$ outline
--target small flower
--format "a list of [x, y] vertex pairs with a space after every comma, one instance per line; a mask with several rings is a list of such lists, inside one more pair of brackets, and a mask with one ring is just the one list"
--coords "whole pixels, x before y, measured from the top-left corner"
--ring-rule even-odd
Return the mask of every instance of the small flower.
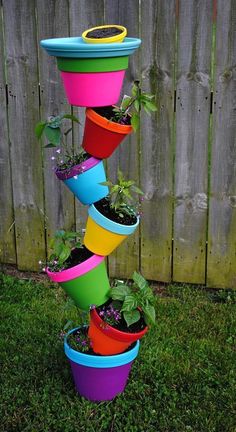
[[57, 262], [59, 261], [55, 260], [53, 262], [55, 265], [59, 263]]
[[42, 261], [40, 259], [38, 263], [39, 263], [40, 266], [42, 263]]
[[90, 306], [90, 310], [92, 310], [96, 308], [96, 305], [92, 304]]
[[62, 160], [60, 160], [60, 163], [63, 164], [65, 162]]
[[77, 179], [79, 177], [76, 175], [72, 177], [75, 179]]
[[46, 272], [46, 268], [44, 266], [42, 269], [43, 272]]
[[57, 149], [56, 152], [56, 153], [60, 154], [61, 153], [61, 149]]
[[53, 156], [52, 155], [51, 160], [55, 160], [55, 156]]

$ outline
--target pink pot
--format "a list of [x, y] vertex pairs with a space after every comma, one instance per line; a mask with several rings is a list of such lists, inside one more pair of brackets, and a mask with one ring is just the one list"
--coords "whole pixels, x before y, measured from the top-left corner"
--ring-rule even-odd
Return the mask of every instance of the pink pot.
[[116, 104], [119, 99], [125, 73], [125, 70], [119, 70], [121, 71], [88, 73], [72, 72], [66, 72], [62, 71], [61, 74], [69, 104], [76, 106], [93, 107], [106, 106]]

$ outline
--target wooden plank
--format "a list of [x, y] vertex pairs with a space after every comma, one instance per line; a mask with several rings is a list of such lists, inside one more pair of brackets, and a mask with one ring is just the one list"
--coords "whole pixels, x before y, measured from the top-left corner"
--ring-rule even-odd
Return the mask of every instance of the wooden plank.
[[213, 106], [213, 135], [211, 165], [210, 198], [209, 207], [208, 261], [207, 262], [207, 285], [210, 287], [219, 287], [236, 288], [236, 70], [235, 66], [236, 52], [236, 2], [232, 0], [226, 2], [222, 0], [218, 0], [217, 7], [216, 55], [216, 64]]
[[[74, 211], [74, 197], [62, 181], [58, 180], [53, 171], [54, 162], [50, 159], [56, 151], [52, 149], [46, 149], [43, 151], [44, 157], [44, 174], [45, 196], [45, 208], [47, 235], [48, 241], [54, 233], [56, 229], [66, 229], [71, 230], [75, 224]], [[59, 71], [58, 71], [55, 58], [48, 56], [44, 50], [39, 47], [39, 70], [40, 92], [40, 98], [41, 102], [40, 113], [43, 120], [52, 115], [57, 115], [63, 112], [70, 113], [71, 109], [67, 102]], [[57, 37], [65, 37], [69, 35], [68, 3], [63, 0], [56, 1], [52, 0], [36, 0], [37, 13], [38, 43], [42, 39]], [[71, 140], [71, 135], [67, 137]], [[68, 127], [70, 123], [68, 120]]]
[[[108, 175], [113, 181], [116, 180], [116, 173], [119, 166], [127, 178], [135, 180], [139, 185], [139, 138], [138, 134], [132, 134], [132, 136], [127, 138], [120, 146], [118, 150], [108, 159]], [[139, 228], [135, 233], [128, 238], [113, 254], [109, 256], [109, 272], [112, 277], [121, 277], [128, 278], [132, 275], [133, 271], [139, 269]], [[135, 37], [139, 37], [139, 2], [135, 0], [128, 0], [124, 2], [118, 2], [109, 0], [105, 2], [105, 22], [107, 23], [124, 25], [128, 31], [128, 36]], [[130, 57], [129, 68], [126, 73], [125, 82], [123, 88], [122, 94], [130, 94], [132, 85], [134, 80], [140, 78], [139, 67], [139, 53], [137, 52]]]
[[149, 279], [169, 282], [171, 278], [172, 234], [172, 189], [173, 163], [172, 147], [174, 119], [174, 69], [175, 47], [175, 0], [168, 2], [149, 0], [142, 3], [141, 15], [142, 43], [141, 55], [142, 73], [142, 85], [145, 90], [155, 95], [158, 111], [150, 117], [145, 113], [142, 117], [141, 132], [141, 170], [140, 168], [142, 190], [145, 191], [145, 199], [142, 206], [143, 217], [141, 227], [141, 269], [144, 276]]
[[173, 280], [194, 283], [205, 283], [206, 238], [207, 220], [208, 158], [208, 147], [210, 104], [210, 77], [211, 55], [212, 11], [212, 0], [192, 0], [187, 2], [179, 0], [179, 23], [178, 46], [177, 78], [176, 129], [175, 185], [174, 239], [173, 268]]
[[18, 268], [24, 270], [38, 270], [38, 259], [45, 259], [44, 207], [43, 198], [43, 183], [41, 150], [35, 138], [34, 127], [39, 118], [38, 83], [36, 28], [34, 1], [28, 0], [21, 1], [17, 0], [3, 0], [4, 29], [6, 45], [6, 62], [8, 82], [9, 110], [9, 136], [11, 148], [11, 158], [13, 193], [15, 216], [17, 259]]
[[14, 218], [13, 201], [11, 179], [10, 150], [8, 134], [8, 117], [7, 110], [6, 89], [5, 68], [5, 64], [3, 40], [3, 24], [2, 20], [1, 7], [0, 8], [0, 57], [2, 60], [0, 63], [0, 107], [1, 105], [0, 114], [0, 156], [0, 203], [1, 201], [0, 210], [0, 218], [1, 222], [0, 227], [0, 262], [5, 263], [16, 263], [15, 239]]
[[[70, 36], [80, 36], [84, 30], [98, 25], [102, 25], [104, 21], [104, 4], [103, 0], [90, 0], [89, 2], [86, 0], [82, 0], [79, 2], [76, 0], [70, 0], [69, 6]], [[79, 127], [75, 127], [73, 132], [74, 146], [78, 149], [81, 144], [83, 136], [84, 125], [85, 115], [85, 109], [81, 108], [73, 107], [73, 113], [79, 117], [81, 124]], [[76, 199], [76, 226], [78, 230], [84, 229], [86, 225], [87, 215], [87, 207], [81, 204]]]

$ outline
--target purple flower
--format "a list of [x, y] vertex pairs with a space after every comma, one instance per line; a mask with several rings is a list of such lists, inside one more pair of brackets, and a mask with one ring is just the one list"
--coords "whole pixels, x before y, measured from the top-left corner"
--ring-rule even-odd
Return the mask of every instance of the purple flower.
[[51, 160], [55, 160], [55, 156], [53, 156], [52, 155]]
[[90, 310], [92, 310], [96, 308], [96, 305], [92, 304], [90, 306]]
[[57, 149], [56, 152], [56, 153], [60, 154], [61, 153], [61, 149]]

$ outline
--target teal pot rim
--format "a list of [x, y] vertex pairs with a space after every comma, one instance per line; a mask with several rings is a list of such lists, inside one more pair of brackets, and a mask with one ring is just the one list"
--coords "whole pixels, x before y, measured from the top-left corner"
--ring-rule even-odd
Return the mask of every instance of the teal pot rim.
[[133, 54], [136, 49], [141, 45], [141, 39], [137, 38], [125, 38], [123, 42], [119, 43], [95, 44], [88, 44], [83, 41], [82, 37], [70, 37], [68, 38], [56, 38], [41, 40], [40, 43], [41, 47], [45, 49], [48, 54], [52, 56], [66, 58], [89, 58], [127, 56]]
[[[89, 367], [98, 368], [112, 368], [124, 365], [133, 361], [137, 357], [140, 345], [139, 339], [135, 344], [133, 348], [123, 353], [114, 355], [104, 356], [91, 355], [84, 353], [79, 352], [71, 348], [70, 347], [67, 342], [67, 337], [76, 330], [77, 330], [81, 327], [76, 327], [68, 332], [64, 339], [64, 351], [67, 357], [72, 361], [81, 365]], [[83, 327], [88, 327], [87, 325]]]
[[135, 224], [131, 225], [123, 225], [113, 221], [109, 219], [105, 216], [100, 213], [93, 204], [89, 206], [88, 211], [89, 216], [99, 225], [105, 229], [106, 229], [111, 232], [122, 235], [129, 235], [133, 233], [136, 229], [139, 224], [140, 220], [139, 216], [137, 216], [137, 221]]

